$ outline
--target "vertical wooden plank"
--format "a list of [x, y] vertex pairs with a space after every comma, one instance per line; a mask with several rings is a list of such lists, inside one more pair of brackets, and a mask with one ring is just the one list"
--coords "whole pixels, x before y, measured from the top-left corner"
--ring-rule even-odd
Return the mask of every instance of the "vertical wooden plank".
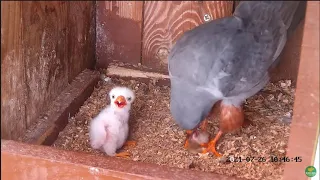
[[139, 64], [141, 57], [141, 36], [143, 1], [97, 1], [97, 10], [96, 15], [97, 19], [96, 32], [96, 48], [97, 68], [106, 68], [108, 65], [108, 63], [114, 60], [118, 60], [122, 62], [127, 62], [133, 64]]
[[92, 154], [81, 152], [67, 151], [46, 146], [33, 145], [11, 141], [1, 140], [1, 161], [5, 166], [1, 166], [1, 179], [8, 180], [71, 180], [76, 180], [80, 179], [89, 180], [93, 179], [110, 180], [164, 180], [162, 179], [171, 180], [183, 179], [186, 180], [193, 180], [197, 179], [202, 180], [241, 180], [238, 178], [206, 172], [197, 171], [189, 169], [171, 167], [167, 166], [122, 159], [105, 156], [99, 156]]
[[233, 12], [233, 8], [234, 2], [232, 1], [193, 1], [192, 4], [191, 9], [194, 11], [196, 11], [197, 17], [198, 19], [195, 21], [200, 23], [196, 25], [198, 25], [201, 24], [205, 22], [204, 19], [205, 14], [206, 14], [210, 15], [211, 19], [211, 20], [220, 18], [228, 16], [231, 16]]
[[[313, 166], [315, 161], [319, 163], [319, 159], [315, 159], [316, 147], [319, 136], [319, 87], [320, 80], [319, 77], [319, 59], [320, 45], [319, 41], [320, 15], [319, 11], [320, 5], [320, 1], [308, 1], [307, 4], [303, 36], [301, 47], [300, 64], [298, 74], [294, 105], [293, 118], [291, 125], [290, 134], [286, 157], [293, 157], [300, 156], [303, 160], [298, 163], [293, 161], [286, 163], [283, 180], [291, 180], [295, 179], [304, 180], [311, 180], [306, 175], [304, 169], [312, 164]], [[317, 173], [319, 173], [319, 169], [317, 169]]]
[[280, 61], [278, 65], [271, 71], [271, 82], [274, 82], [285, 79], [290, 79], [294, 85], [295, 85], [297, 81], [299, 65], [300, 61], [301, 49], [302, 40], [304, 28], [304, 21], [302, 21], [297, 28], [289, 38], [287, 41], [282, 53], [280, 55], [281, 60]]
[[22, 59], [22, 53], [21, 46], [22, 48], [21, 35], [22, 26], [21, 15], [21, 2], [17, 1], [1, 1], [1, 139], [16, 139], [19, 135], [25, 131], [26, 127], [26, 119], [25, 115], [26, 111], [25, 107], [26, 101], [26, 93], [25, 74], [24, 63]]
[[167, 57], [170, 49], [172, 45], [183, 33], [191, 28], [191, 23], [193, 19], [189, 17], [194, 15], [191, 9], [191, 1], [146, 1], [144, 5], [144, 19], [142, 55], [142, 64], [151, 68], [155, 71], [166, 72], [167, 66]]
[[297, 81], [299, 65], [300, 61], [301, 51], [301, 46], [303, 37], [304, 27], [304, 19], [302, 18], [305, 18], [307, 2], [302, 2], [304, 3], [300, 3], [300, 4], [294, 17], [293, 16], [293, 21], [290, 28], [288, 30], [287, 41], [285, 46], [281, 54], [280, 55], [280, 61], [276, 67], [271, 71], [271, 82], [285, 79], [289, 79], [292, 80], [292, 84], [295, 86]]
[[144, 7], [144, 24], [142, 56], [142, 64], [152, 68], [153, 70], [167, 74], [167, 57], [172, 46], [175, 42], [184, 32], [197, 26], [205, 22], [203, 17], [206, 14], [210, 15], [212, 19], [215, 19], [232, 15], [233, 5], [233, 1], [161, 1], [146, 1]]
[[239, 5], [240, 1], [236, 0], [234, 2], [234, 8], [235, 8]]
[[94, 6], [95, 2], [93, 1], [68, 1], [69, 6], [68, 21], [68, 57], [69, 61], [68, 72], [68, 81], [71, 82], [80, 72], [86, 68], [94, 68], [95, 58], [95, 10]]
[[68, 2], [62, 1], [24, 1], [22, 4], [22, 19], [23, 25], [22, 29], [23, 33], [23, 57], [25, 61], [26, 70], [27, 92], [28, 90], [27, 105], [27, 112], [26, 116], [27, 120], [27, 127], [34, 121], [42, 110], [50, 104], [52, 99], [58, 95], [68, 84], [68, 66], [67, 55], [68, 51], [67, 42], [67, 6]]
[[94, 50], [95, 30], [94, 25], [95, 21], [94, 2], [71, 2], [61, 1], [57, 2], [47, 1], [28, 1], [26, 2], [1, 2], [1, 72], [1, 114], [1, 137], [7, 139], [17, 139], [38, 117], [48, 106], [54, 98], [56, 98], [72, 79], [80, 72], [86, 68], [92, 68], [94, 65]]

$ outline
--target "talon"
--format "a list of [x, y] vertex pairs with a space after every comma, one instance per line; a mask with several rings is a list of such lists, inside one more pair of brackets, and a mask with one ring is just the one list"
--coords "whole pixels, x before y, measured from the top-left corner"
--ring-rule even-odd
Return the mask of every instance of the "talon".
[[127, 152], [122, 152], [118, 153], [114, 156], [119, 157], [126, 158], [130, 158], [131, 154]]
[[207, 150], [208, 150], [213, 153], [216, 157], [221, 157], [222, 155], [221, 154], [217, 152], [216, 148], [216, 144], [217, 143], [213, 142], [209, 144]]
[[217, 142], [220, 138], [222, 134], [222, 131], [219, 131], [218, 133], [213, 140], [212, 140], [208, 143], [208, 147], [202, 151], [202, 153], [206, 153], [209, 152], [213, 153], [216, 157], [220, 157], [222, 156], [221, 154], [217, 152], [216, 148], [216, 144]]
[[186, 150], [189, 146], [189, 142], [187, 138], [185, 141], [184, 147]]

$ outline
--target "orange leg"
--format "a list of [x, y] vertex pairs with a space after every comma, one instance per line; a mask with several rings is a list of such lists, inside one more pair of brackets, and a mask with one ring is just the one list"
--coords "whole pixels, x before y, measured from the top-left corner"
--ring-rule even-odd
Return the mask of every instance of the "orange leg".
[[202, 147], [207, 148], [208, 147], [208, 143], [203, 143], [199, 145]]
[[216, 144], [217, 142], [220, 138], [222, 134], [223, 134], [221, 130], [220, 130], [217, 135], [216, 135], [214, 139], [210, 140], [209, 144], [208, 142], [208, 146], [205, 150], [204, 149], [202, 153], [212, 152], [215, 156], [219, 157], [223, 156], [217, 152], [216, 149]]
[[115, 155], [116, 157], [129, 158], [131, 154], [127, 152], [121, 152], [119, 153], [118, 153]]
[[184, 147], [186, 150], [189, 146], [189, 144], [188, 137], [185, 141]]
[[124, 145], [125, 146], [133, 147], [137, 145], [135, 144], [138, 142], [134, 141], [126, 141]]
[[186, 130], [186, 132], [187, 136], [185, 141], [184, 148], [188, 148], [189, 144], [188, 140], [189, 136], [193, 133], [193, 130]]
[[[207, 131], [208, 121], [206, 118], [205, 120], [203, 120], [200, 124], [200, 126], [199, 126], [202, 131]], [[184, 148], [187, 148], [189, 146], [188, 137], [192, 134], [194, 130], [186, 130], [187, 137], [185, 141]]]
[[186, 130], [186, 134], [189, 135], [191, 135], [193, 132], [193, 130]]
[[200, 129], [203, 131], [207, 131], [208, 121], [209, 120], [205, 119], [201, 122], [200, 127]]

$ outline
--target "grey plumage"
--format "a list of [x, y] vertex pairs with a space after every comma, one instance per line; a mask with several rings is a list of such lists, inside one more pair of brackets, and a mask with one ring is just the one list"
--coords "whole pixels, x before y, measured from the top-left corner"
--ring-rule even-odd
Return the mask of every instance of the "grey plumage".
[[222, 104], [231, 104], [235, 106], [240, 106], [244, 100], [252, 96], [262, 89], [269, 82], [269, 76], [268, 71], [271, 66], [279, 56], [282, 51], [287, 40], [288, 28], [292, 29], [291, 24], [298, 26], [297, 19], [301, 20], [305, 13], [296, 13], [300, 2], [296, 1], [242, 1], [236, 9], [233, 16], [219, 19], [203, 24], [185, 33], [176, 43], [172, 49], [168, 57], [169, 63], [168, 68], [171, 81], [171, 96], [170, 107], [173, 117], [180, 126], [185, 129], [193, 129], [207, 116], [212, 107], [217, 101], [222, 100]]

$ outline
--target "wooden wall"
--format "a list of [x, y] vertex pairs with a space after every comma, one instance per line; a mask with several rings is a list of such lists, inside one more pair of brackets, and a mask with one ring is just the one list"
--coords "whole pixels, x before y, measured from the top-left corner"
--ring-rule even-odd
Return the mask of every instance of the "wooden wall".
[[88, 1], [73, 1], [69, 2], [65, 1], [22, 1], [5, 2], [1, 1], [1, 139], [17, 139], [34, 121], [40, 114], [67, 85], [71, 80], [85, 68], [93, 68], [95, 61], [94, 45], [95, 41], [95, 15], [94, 2]]
[[[168, 74], [167, 65], [167, 57], [172, 46], [175, 42], [184, 32], [197, 26], [205, 22], [203, 18], [205, 14], [209, 14], [213, 20], [215, 19], [227, 16], [231, 16], [236, 6], [239, 5], [240, 1], [97, 1], [96, 51], [97, 63], [97, 68], [107, 68], [108, 64], [116, 62], [120, 66], [138, 69], [145, 71], [153, 71]], [[297, 29], [289, 39], [281, 56], [281, 61], [278, 67], [273, 70], [271, 81], [277, 81], [283, 79], [290, 79], [296, 82], [300, 58], [301, 43], [303, 31], [304, 22], [301, 22]]]
[[[1, 1], [1, 122], [1, 137], [7, 139], [15, 139], [20, 136], [61, 91], [66, 87], [71, 80], [85, 68], [93, 68], [96, 63], [96, 68], [106, 68], [112, 61], [119, 61], [123, 64], [128, 63], [137, 68], [150, 71], [155, 71], [167, 74], [167, 57], [172, 46], [179, 37], [186, 31], [205, 22], [204, 15], [208, 14], [213, 19], [232, 15], [233, 10], [239, 1], [98, 1], [94, 2], [88, 1], [43, 1], [5, 2]], [[290, 66], [290, 71], [284, 76], [296, 76], [299, 63], [299, 59], [293, 61], [292, 59], [297, 56], [301, 44], [298, 40], [293, 43], [297, 50], [294, 55], [289, 45], [286, 51], [292, 56], [284, 56], [288, 60], [281, 64], [284, 69]], [[297, 40], [303, 36], [295, 35]], [[280, 74], [285, 71], [279, 69]], [[302, 34], [302, 28], [298, 31]]]
[[157, 71], [167, 74], [167, 58], [169, 51], [174, 43], [184, 32], [205, 22], [203, 16], [208, 13], [214, 19], [232, 15], [234, 2], [232, 1], [97, 1], [96, 51], [97, 63], [97, 68], [106, 68], [110, 62], [115, 60], [124, 63], [129, 63], [134, 65], [145, 66], [153, 71]]

